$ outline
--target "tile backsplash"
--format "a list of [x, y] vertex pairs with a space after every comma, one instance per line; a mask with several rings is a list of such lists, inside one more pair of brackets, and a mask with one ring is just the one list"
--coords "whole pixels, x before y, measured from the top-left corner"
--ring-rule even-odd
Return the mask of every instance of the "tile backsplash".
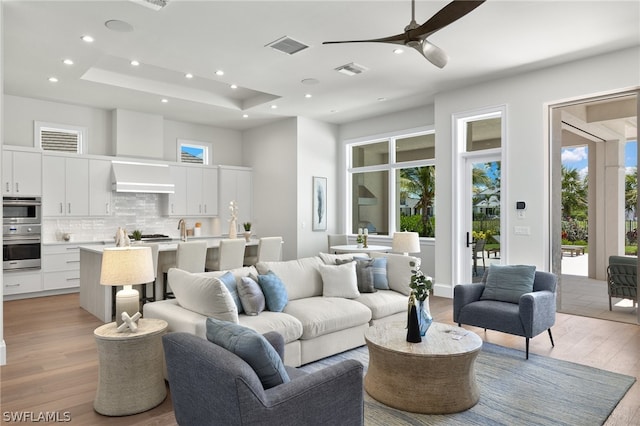
[[[145, 234], [163, 234], [178, 238], [179, 234], [177, 227], [180, 217], [169, 217], [161, 215], [164, 196], [160, 194], [134, 193], [113, 193], [114, 215], [102, 217], [78, 217], [44, 218], [42, 225], [42, 242], [47, 243], [61, 241], [61, 234], [70, 233], [73, 241], [83, 242], [96, 241], [112, 241], [119, 226], [125, 228], [130, 235], [133, 230], [139, 229]], [[201, 222], [202, 235], [220, 236], [218, 218], [207, 218], [189, 217], [185, 219], [188, 228], [193, 228], [196, 222]]]

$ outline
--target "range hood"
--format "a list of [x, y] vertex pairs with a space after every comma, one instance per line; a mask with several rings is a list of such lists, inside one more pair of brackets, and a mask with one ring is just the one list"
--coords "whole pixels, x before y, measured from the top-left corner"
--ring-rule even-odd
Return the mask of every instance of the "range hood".
[[112, 161], [112, 187], [114, 191], [119, 192], [148, 193], [175, 193], [175, 188], [168, 165], [136, 162]]

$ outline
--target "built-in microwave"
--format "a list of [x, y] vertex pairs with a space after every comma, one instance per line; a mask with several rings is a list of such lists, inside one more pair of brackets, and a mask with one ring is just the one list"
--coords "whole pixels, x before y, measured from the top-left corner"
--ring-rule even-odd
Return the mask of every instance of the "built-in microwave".
[[7, 225], [12, 224], [41, 224], [41, 197], [3, 197], [3, 224]]

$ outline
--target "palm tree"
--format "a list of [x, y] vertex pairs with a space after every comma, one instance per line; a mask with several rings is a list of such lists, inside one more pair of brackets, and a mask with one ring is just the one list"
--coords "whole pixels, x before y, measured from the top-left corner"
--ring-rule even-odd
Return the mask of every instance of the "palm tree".
[[562, 199], [561, 203], [564, 217], [572, 217], [577, 210], [585, 210], [587, 207], [587, 193], [588, 189], [586, 177], [584, 179], [580, 179], [578, 170], [574, 168], [568, 168], [563, 165], [561, 169], [562, 177]]
[[637, 167], [634, 172], [625, 175], [625, 211], [630, 212], [635, 211], [637, 203]]
[[400, 169], [400, 177], [401, 197], [405, 198], [409, 195], [415, 195], [419, 197], [415, 208], [421, 211], [422, 232], [422, 236], [434, 236], [433, 229], [431, 224], [429, 207], [432, 207], [435, 195], [435, 166], [420, 167]]

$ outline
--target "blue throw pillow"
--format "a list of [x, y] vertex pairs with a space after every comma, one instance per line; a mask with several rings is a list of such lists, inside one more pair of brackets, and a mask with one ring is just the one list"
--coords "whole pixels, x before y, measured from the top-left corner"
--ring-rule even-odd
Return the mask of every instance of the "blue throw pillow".
[[227, 272], [218, 278], [225, 286], [229, 291], [236, 305], [239, 314], [243, 312], [243, 306], [240, 298], [238, 293], [236, 280], [234, 276], [231, 272]]
[[238, 356], [251, 366], [259, 378], [264, 388], [268, 389], [281, 384], [289, 382], [290, 380], [280, 356], [267, 340], [260, 334], [254, 330], [237, 324], [212, 318], [206, 318], [206, 336], [209, 341], [228, 350]]
[[373, 270], [374, 288], [384, 290], [389, 290], [389, 285], [387, 275], [387, 258], [385, 257], [373, 258], [372, 268]]
[[268, 310], [275, 312], [282, 312], [288, 302], [288, 295], [285, 286], [278, 276], [271, 271], [267, 272], [267, 274], [258, 276], [260, 286], [263, 292]]
[[480, 298], [482, 300], [495, 300], [519, 304], [519, 300], [522, 295], [533, 291], [533, 284], [535, 276], [535, 266], [525, 265], [490, 265], [487, 273], [485, 287]]

